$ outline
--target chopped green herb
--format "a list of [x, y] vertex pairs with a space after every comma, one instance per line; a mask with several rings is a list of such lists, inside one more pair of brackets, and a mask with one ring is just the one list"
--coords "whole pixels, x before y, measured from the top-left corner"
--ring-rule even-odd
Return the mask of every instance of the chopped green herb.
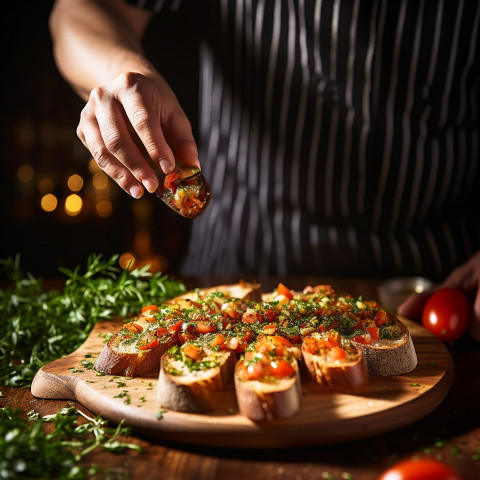
[[163, 414], [167, 412], [164, 410], [159, 410], [156, 415], [156, 417], [158, 420], [163, 419]]

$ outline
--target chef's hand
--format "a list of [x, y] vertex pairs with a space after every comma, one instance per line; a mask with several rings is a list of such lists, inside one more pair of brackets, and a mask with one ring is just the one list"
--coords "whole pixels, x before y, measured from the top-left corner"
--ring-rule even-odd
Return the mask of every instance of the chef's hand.
[[436, 290], [447, 287], [456, 288], [465, 292], [469, 298], [473, 298], [472, 307], [472, 317], [469, 324], [469, 334], [474, 341], [480, 342], [480, 251], [479, 251], [462, 265], [452, 271], [446, 280], [432, 290], [418, 294], [414, 294], [407, 298], [398, 308], [398, 314], [410, 318], [420, 318], [422, 313], [423, 308], [430, 295]]
[[148, 159], [166, 174], [171, 172], [177, 163], [200, 167], [197, 148], [189, 120], [180, 106], [174, 94], [163, 78], [158, 75], [147, 76], [134, 72], [129, 72], [120, 75], [105, 85], [93, 89], [87, 103], [82, 112], [77, 134], [83, 143], [88, 148], [99, 167], [123, 189], [135, 198], [140, 198], [146, 190], [152, 194], [158, 187], [158, 179]]

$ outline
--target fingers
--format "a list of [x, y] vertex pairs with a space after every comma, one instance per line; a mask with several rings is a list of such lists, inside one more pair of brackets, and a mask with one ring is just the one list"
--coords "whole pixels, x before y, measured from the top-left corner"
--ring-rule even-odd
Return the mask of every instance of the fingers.
[[159, 181], [154, 169], [159, 167], [165, 173], [171, 172], [177, 164], [182, 163], [199, 167], [198, 153], [191, 129], [190, 123], [166, 84], [163, 93], [155, 82], [137, 73], [129, 73], [120, 76], [105, 87], [98, 87], [92, 91], [88, 102], [83, 110], [77, 132], [79, 137], [92, 154], [99, 167], [123, 189], [135, 198], [141, 197], [146, 189], [150, 194], [157, 190]]
[[96, 118], [90, 118], [89, 112], [84, 110], [82, 113], [83, 120], [77, 129], [77, 135], [92, 155], [98, 166], [120, 186], [125, 191], [135, 198], [140, 198], [144, 192], [142, 185], [134, 176], [129, 169], [122, 165], [106, 146], [99, 126]]

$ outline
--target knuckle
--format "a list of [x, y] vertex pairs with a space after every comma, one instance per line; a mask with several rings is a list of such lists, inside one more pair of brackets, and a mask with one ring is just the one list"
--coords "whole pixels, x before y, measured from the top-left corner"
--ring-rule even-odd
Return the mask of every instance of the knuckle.
[[107, 151], [101, 146], [97, 145], [94, 146], [89, 148], [92, 155], [94, 159], [97, 164], [103, 171], [107, 170], [110, 164], [110, 158]]
[[126, 89], [129, 89], [136, 86], [137, 85], [139, 81], [141, 76], [139, 73], [135, 72], [124, 72], [117, 77], [117, 80], [122, 87]]
[[117, 133], [119, 132], [115, 132], [108, 134], [104, 139], [105, 145], [108, 151], [115, 153], [121, 150], [123, 145], [122, 137]]
[[102, 86], [97, 86], [90, 92], [89, 101], [97, 102], [101, 102], [105, 97], [106, 95], [106, 91], [104, 87]]

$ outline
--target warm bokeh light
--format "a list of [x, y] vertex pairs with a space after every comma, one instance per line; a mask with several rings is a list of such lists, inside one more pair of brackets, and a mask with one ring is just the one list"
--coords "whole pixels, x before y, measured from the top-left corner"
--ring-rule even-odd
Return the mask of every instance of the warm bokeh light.
[[20, 181], [25, 183], [30, 181], [32, 180], [34, 175], [34, 171], [32, 167], [30, 165], [24, 164], [18, 168], [17, 173], [17, 177]]
[[103, 200], [96, 202], [96, 206], [95, 204], [96, 211], [99, 216], [104, 218], [110, 216], [112, 212], [112, 203], [108, 200]]
[[39, 180], [38, 184], [38, 188], [39, 192], [45, 194], [52, 193], [54, 190], [54, 183], [52, 179], [48, 177], [44, 177]]
[[81, 176], [77, 174], [73, 174], [68, 178], [67, 183], [68, 186], [71, 191], [77, 192], [81, 190], [83, 186], [84, 182], [82, 177]]
[[49, 212], [53, 212], [56, 208], [58, 203], [57, 199], [54, 195], [49, 193], [41, 197], [41, 207], [44, 211]]
[[91, 158], [88, 164], [88, 168], [90, 172], [90, 173], [94, 174], [101, 171], [97, 164], [93, 158]]
[[92, 183], [95, 188], [99, 190], [104, 189], [108, 186], [108, 177], [102, 172], [98, 172], [94, 174], [92, 179]]
[[75, 194], [71, 194], [66, 198], [65, 203], [65, 212], [70, 216], [75, 216], [79, 214], [82, 208], [83, 204], [81, 197]]
[[135, 258], [132, 253], [128, 252], [127, 252], [123, 254], [122, 254], [119, 259], [119, 263], [122, 269], [130, 269], [134, 267], [135, 262]]

